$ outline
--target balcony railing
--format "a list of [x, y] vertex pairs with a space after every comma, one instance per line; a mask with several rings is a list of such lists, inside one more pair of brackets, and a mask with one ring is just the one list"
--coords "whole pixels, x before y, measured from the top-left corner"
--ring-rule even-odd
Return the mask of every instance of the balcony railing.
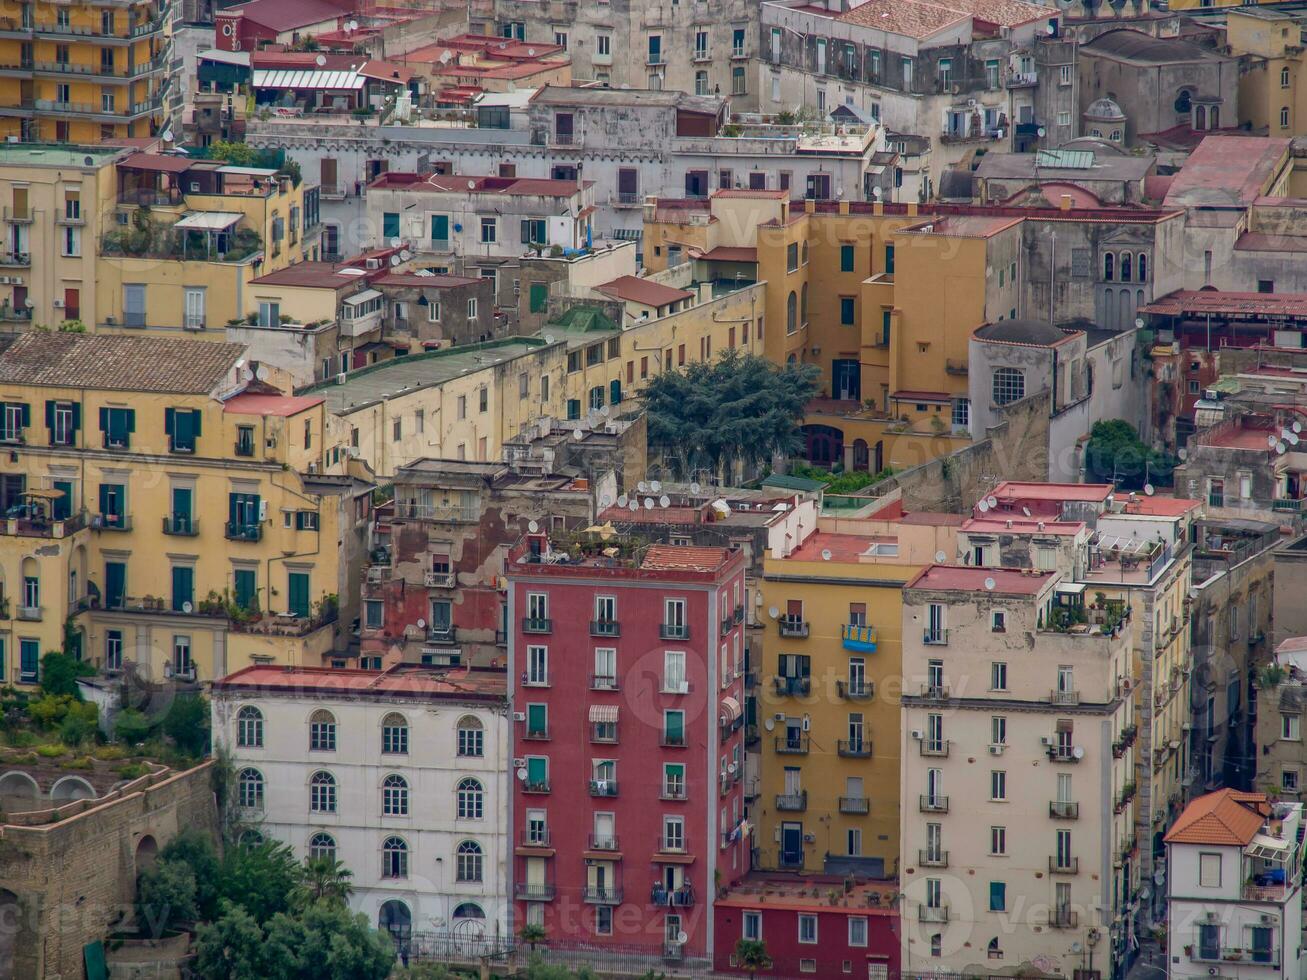
[[1083, 749], [1077, 754], [1077, 746], [1063, 745], [1052, 745], [1047, 748], [1047, 756], [1051, 761], [1061, 763], [1078, 763], [1083, 755]]
[[517, 882], [514, 891], [516, 899], [530, 901], [551, 901], [555, 896], [555, 886], [551, 884]]
[[605, 675], [590, 675], [590, 689], [595, 690], [616, 691], [619, 687], [617, 676], [604, 674]]
[[811, 681], [809, 677], [794, 677], [777, 675], [774, 679], [774, 685], [776, 693], [783, 696], [806, 696], [810, 694], [811, 688]]
[[251, 524], [232, 522], [225, 522], [225, 536], [228, 540], [254, 542], [260, 541], [262, 536], [262, 525], [257, 523]]
[[948, 850], [928, 849], [919, 850], [918, 864], [923, 867], [942, 868], [949, 867]]
[[1055, 908], [1049, 911], [1048, 924], [1050, 928], [1067, 929], [1078, 928], [1078, 912], [1069, 909]]
[[1051, 818], [1073, 820], [1078, 819], [1079, 815], [1079, 804], [1076, 802], [1054, 801], [1050, 801], [1049, 806], [1049, 814]]
[[599, 904], [620, 904], [622, 900], [622, 888], [613, 886], [585, 885], [583, 893], [583, 900], [588, 903]]
[[595, 851], [616, 851], [620, 850], [620, 842], [618, 837], [614, 835], [596, 835], [592, 833], [588, 835], [588, 849]]
[[1048, 863], [1049, 874], [1068, 875], [1073, 875], [1078, 874], [1078, 858], [1062, 855], [1049, 856]]
[[684, 836], [677, 838], [670, 838], [660, 834], [656, 839], [656, 851], [660, 853], [683, 854], [688, 853], [688, 839]]
[[668, 889], [659, 882], [651, 887], [650, 898], [650, 904], [659, 907], [689, 907], [695, 905], [695, 896], [693, 888], [688, 884], [676, 889]]
[[522, 632], [530, 634], [552, 634], [552, 619], [533, 617], [524, 617], [521, 622]]
[[117, 514], [98, 514], [91, 516], [90, 527], [94, 530], [123, 532], [130, 531], [133, 525], [131, 515]]
[[804, 755], [808, 754], [810, 745], [808, 734], [778, 736], [774, 738], [774, 752], [777, 754]]
[[620, 636], [620, 625], [617, 621], [593, 620], [590, 623], [590, 633], [593, 636], [606, 637], [616, 637]]
[[528, 724], [523, 736], [526, 740], [541, 741], [550, 740], [550, 735], [547, 725], [537, 725], [533, 726]]
[[688, 624], [672, 624], [662, 623], [659, 628], [660, 638], [664, 640], [688, 640], [690, 635], [690, 629]]
[[806, 811], [807, 799], [807, 792], [805, 790], [795, 794], [777, 794], [775, 798], [775, 807], [776, 811], [795, 812], [801, 812]]
[[525, 792], [532, 793], [551, 793], [550, 780], [546, 777], [539, 779], [533, 779], [529, 778], [523, 782], [523, 788]]
[[589, 791], [591, 796], [613, 798], [618, 796], [618, 782], [614, 779], [591, 779], [589, 782]]
[[189, 515], [179, 514], [167, 515], [162, 518], [162, 529], [164, 534], [178, 536], [197, 536], [199, 532], [199, 519]]
[[938, 740], [924, 739], [919, 742], [920, 749], [919, 750], [921, 756], [930, 757], [948, 757], [950, 753], [951, 740]]
[[923, 644], [928, 645], [947, 645], [949, 630], [942, 628], [929, 629], [923, 630]]
[[531, 848], [551, 848], [551, 832], [547, 829], [523, 830], [519, 835], [519, 846]]
[[950, 691], [948, 687], [941, 684], [933, 683], [929, 683], [921, 684], [920, 693], [920, 697], [927, 700], [944, 701], [949, 699], [950, 695]]
[[841, 628], [841, 634], [842, 644], [844, 648], [861, 652], [874, 652], [877, 648], [876, 630], [872, 626], [849, 624], [844, 624]]
[[424, 574], [424, 587], [451, 588], [455, 587], [457, 580], [457, 573], [451, 570], [442, 572], [434, 571], [426, 571]]
[[919, 798], [919, 808], [921, 812], [932, 813], [949, 813], [949, 798], [945, 795], [933, 794], [922, 794]]
[[1079, 704], [1079, 692], [1072, 690], [1051, 690], [1049, 697], [1049, 703], [1055, 705], [1073, 706]]
[[839, 756], [850, 758], [868, 758], [873, 754], [871, 741], [858, 739], [854, 740], [838, 740], [837, 751]]
[[660, 792], [660, 799], [672, 801], [684, 801], [687, 797], [685, 785], [673, 786], [664, 785]]
[[0, 534], [5, 534], [22, 537], [59, 538], [70, 535], [87, 526], [87, 516], [84, 511], [61, 518], [48, 518], [44, 516], [0, 518]]
[[843, 699], [852, 700], [868, 700], [874, 697], [874, 684], [865, 680], [853, 681], [838, 680], [836, 683], [838, 696]]
[[841, 796], [839, 799], [839, 809], [841, 813], [857, 815], [865, 815], [869, 813], [869, 799], [865, 797], [847, 797]]
[[782, 616], [778, 621], [780, 636], [790, 638], [806, 638], [809, 634], [809, 625], [807, 621], [797, 617]]
[[919, 921], [926, 923], [945, 923], [949, 921], [949, 907], [945, 905], [932, 906], [923, 904], [918, 906], [919, 912]]
[[430, 626], [427, 633], [427, 642], [435, 644], [448, 645], [456, 643], [456, 627], [451, 623], [435, 623]]
[[35, 622], [42, 620], [42, 607], [38, 605], [23, 605], [21, 604], [16, 607], [16, 619], [23, 621]]

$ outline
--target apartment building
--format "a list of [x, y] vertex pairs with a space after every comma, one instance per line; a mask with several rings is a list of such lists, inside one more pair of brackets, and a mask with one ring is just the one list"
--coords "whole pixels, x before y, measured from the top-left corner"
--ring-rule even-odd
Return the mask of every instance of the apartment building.
[[94, 145], [104, 141], [156, 137], [167, 113], [162, 96], [166, 89], [173, 4], [167, 0], [144, 0], [111, 5], [74, 6], [47, 0], [30, 3], [10, 3], [0, 17], [0, 61], [6, 65], [0, 129], [5, 136], [27, 141]]
[[716, 944], [711, 908], [718, 888], [729, 886], [749, 869], [748, 830], [743, 813], [744, 553], [720, 548], [637, 544], [631, 539], [584, 531], [575, 535], [531, 532], [510, 554], [507, 569], [510, 626], [509, 675], [512, 681], [514, 787], [511, 822], [516, 854], [512, 872], [515, 924], [540, 923], [552, 937], [602, 946], [646, 949], [649, 958], [697, 971], [708, 969]]
[[1042, 972], [1067, 975], [1082, 966], [1081, 951], [1104, 939], [1104, 956], [1122, 956], [1132, 937], [1129, 906], [1137, 879], [1134, 858], [1135, 757], [1130, 744], [1135, 712], [1128, 623], [1104, 620], [1079, 628], [1067, 627], [1057, 572], [930, 565], [903, 587], [902, 799], [900, 879], [903, 893], [903, 970], [914, 973], [944, 969], [1007, 974], [1034, 960], [1045, 964]]
[[1307, 787], [1304, 781], [1304, 762], [1302, 740], [1302, 718], [1307, 702], [1304, 686], [1307, 644], [1302, 637], [1294, 636], [1281, 641], [1276, 647], [1272, 660], [1251, 672], [1255, 703], [1249, 709], [1256, 713], [1251, 743], [1256, 747], [1252, 785], [1264, 788], [1278, 798], [1290, 801], [1301, 800]]
[[404, 948], [413, 933], [454, 933], [466, 940], [509, 937], [507, 801], [508, 719], [504, 672], [398, 666], [382, 671], [251, 666], [214, 681], [211, 689], [213, 743], [229, 756], [235, 774], [234, 801], [241, 818], [263, 835], [289, 844], [299, 858], [336, 858], [351, 872], [349, 905]]
[[1307, 110], [1307, 98], [1300, 98], [1307, 80], [1301, 47], [1302, 18], [1297, 13], [1250, 5], [1231, 9], [1225, 17], [1226, 41], [1230, 54], [1238, 58], [1238, 119], [1257, 133], [1280, 136], [1299, 132], [1302, 127], [1300, 109]]
[[289, 397], [251, 382], [243, 349], [233, 344], [153, 337], [32, 331], [19, 337], [0, 357], [0, 435], [5, 463], [0, 478], [0, 659], [6, 683], [37, 684], [40, 654], [70, 644], [88, 661], [109, 672], [131, 665], [147, 677], [209, 681], [256, 660], [317, 665], [322, 655], [347, 643], [343, 627], [357, 612], [357, 570], [364, 548], [372, 482], [331, 440], [321, 399]]
[[1290, 978], [1302, 975], [1303, 953], [1300, 936], [1302, 912], [1302, 803], [1281, 801], [1264, 793], [1224, 789], [1192, 800], [1166, 836], [1168, 897], [1168, 975], [1183, 979], [1218, 975], [1245, 978]]

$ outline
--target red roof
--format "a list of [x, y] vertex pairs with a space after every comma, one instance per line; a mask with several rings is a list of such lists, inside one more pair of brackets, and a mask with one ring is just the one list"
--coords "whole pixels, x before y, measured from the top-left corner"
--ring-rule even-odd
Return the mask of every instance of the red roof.
[[[1010, 595], [1037, 595], [1056, 576], [1056, 572], [1028, 572], [1016, 570], [980, 567], [941, 565], [930, 565], [904, 585], [904, 589], [919, 589], [947, 591], [985, 592]], [[992, 580], [995, 585], [992, 589], [987, 588], [986, 580]]]
[[1165, 199], [1167, 205], [1189, 206], [1207, 204], [1231, 206], [1250, 205], [1263, 193], [1279, 162], [1289, 150], [1289, 139], [1230, 135], [1207, 135], [1191, 152], [1174, 178]]
[[325, 0], [249, 0], [247, 2], [226, 8], [220, 12], [229, 16], [240, 16], [279, 33], [337, 19], [349, 11]]
[[1001, 500], [1019, 500], [1024, 499], [1058, 501], [1076, 501], [1093, 502], [1106, 501], [1116, 491], [1112, 484], [1076, 484], [1003, 481], [992, 491], [992, 495]]
[[[422, 174], [399, 172], [386, 172], [377, 177], [368, 187], [375, 188], [465, 194], [496, 194], [508, 196], [542, 196], [571, 197], [581, 189], [576, 181], [535, 178], [522, 178], [487, 176]], [[588, 187], [594, 182], [586, 181], [583, 186]]]
[[706, 261], [745, 262], [752, 263], [757, 262], [757, 249], [753, 247], [717, 246], [700, 255], [699, 258]]
[[724, 565], [728, 558], [726, 549], [712, 547], [680, 546], [654, 544], [649, 546], [639, 568], [649, 571], [676, 571], [715, 572]]
[[223, 412], [232, 414], [283, 417], [293, 416], [323, 403], [325, 398], [313, 396], [291, 396], [250, 393], [240, 393], [224, 402]]
[[1248, 793], [1226, 788], [1203, 796], [1191, 801], [1165, 836], [1165, 842], [1170, 843], [1246, 846], [1260, 830], [1270, 812], [1266, 795], [1259, 793]]
[[[864, 535], [818, 531], [813, 533], [797, 548], [792, 551], [785, 559], [792, 561], [826, 561], [856, 563], [875, 542], [882, 541], [892, 542], [897, 540], [894, 535]], [[824, 557], [825, 551], [830, 553], [829, 559]]]
[[480, 279], [476, 277], [470, 277], [447, 275], [433, 275], [425, 276], [408, 273], [388, 273], [371, 281], [373, 285], [384, 286], [410, 286], [439, 289], [450, 288], [479, 283]]
[[248, 667], [213, 682], [214, 690], [255, 690], [287, 694], [299, 694], [317, 698], [326, 695], [426, 698], [468, 697], [477, 698], [503, 698], [506, 692], [506, 675], [501, 671], [461, 668], [441, 669], [399, 664], [381, 672], [352, 669], [306, 668], [271, 665], [259, 665]]
[[169, 155], [145, 153], [135, 153], [118, 162], [118, 168], [142, 171], [169, 173], [181, 173], [191, 168], [195, 162], [186, 157]]
[[661, 307], [681, 300], [693, 298], [695, 294], [689, 291], [674, 288], [643, 278], [627, 275], [597, 286], [596, 290], [625, 301], [630, 301], [653, 307]]
[[1148, 516], [1171, 517], [1180, 516], [1198, 509], [1201, 505], [1200, 501], [1190, 499], [1165, 496], [1144, 496], [1125, 504], [1124, 513]]
[[[1139, 308], [1139, 312], [1170, 316], [1235, 315], [1250, 315], [1274, 317], [1307, 317], [1307, 294], [1291, 293], [1264, 293], [1206, 290], [1179, 290]], [[1282, 236], [1271, 236], [1278, 242], [1283, 241]]]
[[772, 190], [756, 188], [725, 188], [714, 192], [711, 196], [715, 198], [773, 199], [784, 200], [789, 197], [789, 191], [777, 189]]
[[340, 270], [349, 266], [330, 263], [305, 261], [296, 263], [257, 278], [251, 281], [253, 285], [278, 285], [337, 289], [366, 282], [365, 276], [343, 274]]
[[1057, 536], [1075, 536], [1088, 526], [1081, 522], [1041, 521], [1029, 519], [983, 518], [971, 518], [964, 521], [959, 528], [963, 531], [983, 533], [1009, 531], [1021, 534], [1043, 534]]

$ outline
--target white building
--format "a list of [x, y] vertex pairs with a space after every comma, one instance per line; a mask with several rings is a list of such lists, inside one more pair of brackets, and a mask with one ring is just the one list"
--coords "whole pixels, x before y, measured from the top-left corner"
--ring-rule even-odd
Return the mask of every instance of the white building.
[[350, 907], [402, 938], [412, 931], [504, 935], [508, 922], [506, 765], [509, 740], [504, 674], [497, 671], [396, 665], [383, 672], [256, 665], [237, 672], [212, 684], [213, 742], [229, 754], [236, 774], [236, 801], [243, 819], [261, 834], [287, 842], [302, 857], [332, 854], [352, 872]]
[[1192, 800], [1165, 837], [1169, 865], [1168, 974], [1173, 980], [1217, 976], [1231, 980], [1271, 980], [1303, 976], [1302, 914], [1302, 803], [1271, 802], [1265, 794], [1223, 789]]

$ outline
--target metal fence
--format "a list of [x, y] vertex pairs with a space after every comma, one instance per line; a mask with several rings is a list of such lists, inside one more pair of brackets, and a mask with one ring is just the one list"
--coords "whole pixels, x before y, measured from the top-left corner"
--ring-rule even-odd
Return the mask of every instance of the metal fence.
[[494, 971], [526, 967], [534, 958], [541, 962], [574, 970], [585, 967], [606, 976], [643, 976], [651, 972], [669, 977], [705, 977], [711, 973], [712, 961], [703, 957], [684, 956], [668, 957], [663, 947], [622, 946], [553, 941], [531, 945], [510, 937], [483, 936], [475, 933], [449, 932], [415, 932], [400, 946], [409, 963], [430, 962], [458, 966], [477, 966], [487, 961]]

